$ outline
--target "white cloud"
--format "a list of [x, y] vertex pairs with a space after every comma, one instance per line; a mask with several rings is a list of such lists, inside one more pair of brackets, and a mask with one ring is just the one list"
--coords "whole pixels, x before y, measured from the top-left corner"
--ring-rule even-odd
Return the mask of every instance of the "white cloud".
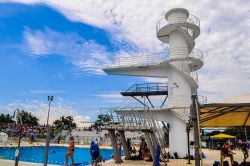
[[[199, 71], [200, 86], [199, 91], [213, 101], [219, 98], [224, 98], [238, 95], [242, 93], [250, 91], [250, 69], [249, 65], [250, 61], [249, 55], [250, 41], [250, 9], [249, 11], [250, 1], [241, 0], [237, 1], [236, 0], [230, 1], [225, 0], [217, 1], [197, 1], [193, 0], [189, 1], [180, 0], [176, 1], [156, 0], [152, 1], [144, 0], [139, 1], [131, 0], [121, 1], [109, 0], [97, 1], [87, 0], [83, 1], [79, 0], [72, 1], [64, 0], [31, 0], [27, 1], [23, 0], [15, 0], [20, 2], [31, 3], [41, 2], [49, 5], [62, 13], [68, 18], [74, 21], [82, 22], [103, 28], [110, 32], [111, 37], [116, 41], [129, 40], [142, 50], [151, 52], [160, 50], [165, 47], [156, 39], [155, 29], [156, 23], [160, 19], [164, 12], [174, 7], [182, 7], [186, 8], [200, 19], [201, 23], [201, 34], [196, 42], [196, 46], [204, 52], [205, 65], [203, 69]], [[47, 45], [43, 46], [43, 42], [34, 40], [41, 44], [34, 48], [34, 52], [39, 53], [46, 52]], [[83, 65], [87, 65], [84, 63], [96, 64], [91, 61], [85, 62], [79, 62]], [[91, 69], [91, 64], [88, 69]]]
[[[8, 113], [12, 115], [15, 109], [25, 110], [26, 111], [30, 112], [37, 117], [38, 117], [40, 125], [41, 124], [46, 124], [47, 120], [48, 107], [48, 103], [46, 102], [41, 101], [37, 100], [18, 100], [16, 101], [0, 107], [0, 112], [3, 113]], [[74, 120], [75, 120], [76, 124], [81, 126], [81, 122], [84, 121], [90, 121], [90, 117], [88, 116], [79, 115], [78, 110], [76, 110], [69, 106], [63, 103], [65, 103], [66, 102], [62, 100], [64, 99], [59, 99], [52, 102], [50, 112], [49, 123], [52, 124], [54, 120], [55, 120], [62, 116], [73, 116]]]
[[52, 94], [65, 93], [65, 91], [61, 90], [31, 90], [30, 93], [39, 94]]
[[28, 48], [29, 52], [33, 55], [41, 56], [42, 55], [46, 55], [50, 53], [50, 50], [53, 45], [53, 43], [45, 38], [45, 37], [41, 31], [34, 31], [33, 34], [28, 31], [25, 31], [24, 34], [26, 40], [28, 44]]
[[52, 30], [52, 29], [45, 27], [44, 30], [32, 30], [27, 28], [24, 32], [24, 40], [25, 38], [24, 45], [25, 51], [29, 54], [33, 56], [44, 56], [53, 54], [58, 55], [63, 57], [75, 66], [76, 72], [80, 72], [85, 71], [93, 73], [103, 74], [101, 68], [111, 62], [111, 58], [112, 58], [111, 54], [107, 51], [105, 47], [96, 43], [96, 42], [91, 40], [87, 41], [76, 34], [72, 33], [63, 34]]

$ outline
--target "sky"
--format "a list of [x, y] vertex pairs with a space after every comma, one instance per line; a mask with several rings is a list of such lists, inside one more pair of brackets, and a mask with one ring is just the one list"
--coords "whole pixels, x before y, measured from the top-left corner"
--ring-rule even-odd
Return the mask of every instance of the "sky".
[[155, 29], [157, 23], [169, 9], [177, 7], [184, 7], [200, 19], [201, 29], [201, 34], [196, 40], [196, 48], [202, 49], [205, 63], [202, 69], [198, 70], [199, 78], [199, 95], [206, 96], [209, 102], [217, 101], [241, 95], [250, 92], [250, 56], [249, 52], [250, 44], [250, 1], [242, 0], [198, 1], [143, 0], [139, 1], [131, 0], [118, 1], [114, 0], [76, 0], [72, 1], [64, 0], [0, 0], [0, 106], [0, 113], [12, 113], [16, 109], [23, 109], [31, 112], [40, 118], [41, 123], [45, 121], [48, 108], [47, 95], [54, 95], [51, 109], [50, 122], [62, 115], [73, 115], [77, 122], [84, 121], [94, 121], [102, 108], [121, 106], [131, 104], [131, 100], [125, 99], [118, 94], [136, 83], [167, 81], [163, 79], [121, 76], [108, 76], [102, 71], [103, 67], [113, 62], [116, 57], [123, 55], [150, 54], [166, 50], [167, 46], [157, 39]]

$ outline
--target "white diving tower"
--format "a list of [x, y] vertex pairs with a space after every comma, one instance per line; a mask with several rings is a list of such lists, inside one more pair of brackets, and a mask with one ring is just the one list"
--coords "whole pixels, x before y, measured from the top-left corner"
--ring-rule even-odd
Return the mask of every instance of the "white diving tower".
[[103, 70], [110, 75], [123, 75], [140, 76], [164, 78], [168, 78], [168, 108], [160, 111], [155, 111], [154, 116], [155, 119], [163, 121], [167, 121], [170, 125], [169, 136], [169, 149], [170, 153], [177, 152], [180, 157], [185, 157], [187, 154], [187, 143], [186, 124], [189, 118], [190, 114], [191, 97], [192, 93], [195, 93], [198, 87], [198, 76], [196, 71], [203, 66], [203, 55], [201, 51], [194, 48], [195, 44], [195, 39], [200, 35], [200, 23], [198, 18], [188, 13], [188, 10], [181, 8], [176, 8], [168, 11], [165, 15], [158, 23], [156, 27], [157, 38], [164, 43], [169, 44], [169, 48], [164, 56], [158, 54], [142, 56], [124, 57], [125, 58], [120, 57], [115, 63]]

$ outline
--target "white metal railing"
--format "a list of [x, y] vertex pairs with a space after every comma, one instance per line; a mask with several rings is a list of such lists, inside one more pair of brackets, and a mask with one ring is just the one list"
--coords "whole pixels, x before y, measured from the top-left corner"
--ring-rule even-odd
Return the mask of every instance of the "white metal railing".
[[203, 62], [204, 62], [203, 58], [203, 54], [201, 50], [194, 48], [189, 55], [188, 52], [189, 49], [186, 47], [177, 47], [175, 48], [170, 48], [168, 51], [169, 56], [170, 54], [170, 59], [179, 58], [183, 58], [183, 55], [187, 55], [188, 54], [188, 57], [198, 59]]
[[190, 54], [189, 53], [189, 57], [193, 58], [198, 59], [201, 61], [203, 62], [201, 63], [204, 63], [203, 54], [203, 52], [201, 50], [194, 48]]
[[[126, 56], [121, 56], [117, 57], [115, 61], [111, 64], [106, 65], [104, 68], [114, 68], [129, 67], [141, 65], [143, 66], [143, 65], [147, 66], [150, 65], [154, 65], [168, 60], [180, 58], [183, 58], [183, 55], [187, 55], [188, 53], [188, 48], [180, 47], [176, 47], [178, 48], [172, 48], [164, 52], [157, 53], [153, 54], [148, 54], [140, 55], [132, 56], [134, 55]], [[203, 54], [201, 50], [197, 49], [193, 49], [193, 51], [187, 56], [193, 58], [198, 59], [203, 62], [204, 62], [203, 58]], [[167, 56], [167, 55], [171, 55], [172, 56]]]
[[198, 19], [199, 18], [191, 14], [189, 14], [188, 20], [189, 21], [187, 22], [192, 21], [192, 23], [199, 27], [200, 27], [200, 20]]
[[188, 76], [192, 77], [194, 81], [195, 81], [197, 85], [199, 84], [198, 79], [198, 73], [195, 71], [188, 72], [184, 70], [183, 63], [183, 61], [181, 65], [179, 64], [173, 64], [175, 63], [171, 64], [174, 69], [175, 67], [175, 69], [180, 71], [181, 72], [182, 72]]
[[199, 84], [198, 77], [198, 73], [195, 71], [194, 71], [190, 73], [191, 76], [197, 84], [198, 86]]
[[[157, 33], [158, 33], [160, 29], [167, 25], [169, 25], [177, 23], [182, 23], [186, 22], [191, 23], [197, 26], [198, 27], [200, 27], [200, 20], [195, 16], [191, 14], [188, 15], [190, 16], [186, 19], [183, 19], [183, 17], [172, 17], [167, 19], [164, 17], [158, 21], [156, 28]], [[188, 33], [189, 35], [193, 37], [194, 33], [194, 32], [191, 28], [183, 27], [179, 27]]]
[[109, 111], [108, 115], [112, 117], [112, 119], [111, 123], [112, 123], [115, 125], [126, 127], [152, 127], [150, 128], [154, 127], [150, 116], [148, 112], [142, 108], [111, 108]]
[[152, 54], [136, 55], [131, 55], [121, 56], [117, 57], [113, 63], [108, 65], [104, 67], [106, 68], [113, 68], [128, 67], [142, 65], [149, 66], [147, 65], [152, 65], [165, 61], [167, 58], [166, 52], [161, 52], [159, 53]]

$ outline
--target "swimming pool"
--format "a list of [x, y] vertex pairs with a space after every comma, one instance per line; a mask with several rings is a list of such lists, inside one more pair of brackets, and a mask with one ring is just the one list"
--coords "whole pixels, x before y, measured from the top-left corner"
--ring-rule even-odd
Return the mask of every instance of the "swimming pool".
[[[30, 162], [39, 163], [43, 163], [45, 147], [22, 147], [20, 150], [20, 161]], [[67, 147], [51, 146], [53, 147], [49, 147], [49, 155], [48, 162], [49, 164], [58, 165], [63, 165], [65, 162], [65, 156], [68, 149]], [[91, 158], [89, 150], [89, 148], [79, 148], [75, 147], [74, 157], [75, 163], [85, 163], [85, 165], [90, 164], [91, 162]], [[2, 159], [16, 160], [15, 159], [15, 149], [17, 148], [0, 148], [0, 155]], [[111, 149], [100, 149], [100, 152], [104, 159], [107, 160], [111, 159], [112, 153], [113, 155], [113, 150]], [[71, 163], [71, 159], [69, 157], [69, 163]]]

